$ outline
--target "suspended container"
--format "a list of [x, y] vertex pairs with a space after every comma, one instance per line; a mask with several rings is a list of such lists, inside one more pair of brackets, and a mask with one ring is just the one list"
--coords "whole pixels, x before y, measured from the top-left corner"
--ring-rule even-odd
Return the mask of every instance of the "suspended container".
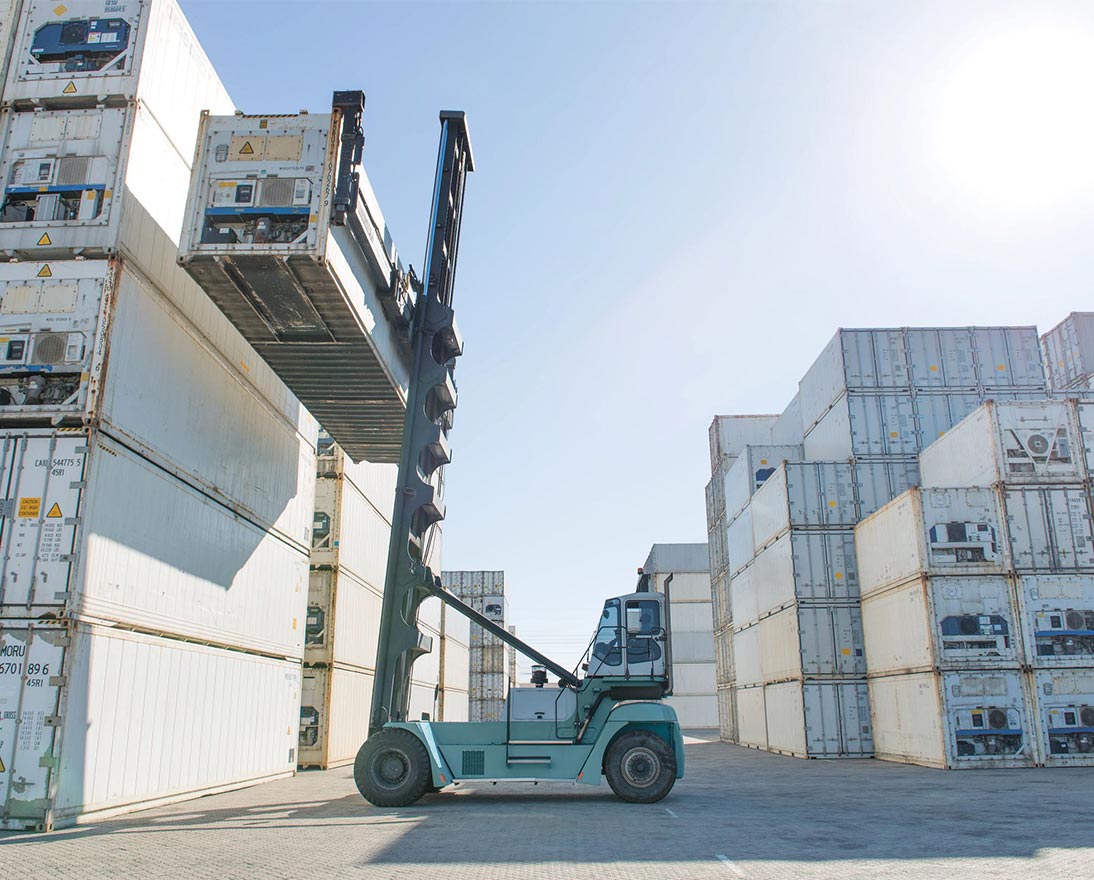
[[1032, 675], [1032, 684], [1037, 711], [1036, 725], [1040, 740], [1043, 762], [1048, 766], [1094, 766], [1094, 668], [1036, 671]]
[[299, 768], [317, 768], [326, 769], [351, 763], [368, 733], [373, 686], [373, 672], [340, 666], [322, 667], [304, 666], [300, 702], [298, 762]]
[[919, 489], [913, 488], [864, 520], [855, 529], [855, 537], [861, 594], [864, 598], [889, 586], [905, 582], [923, 575], [1005, 575], [1011, 570], [1006, 538], [1000, 516], [998, 495], [990, 488], [940, 489]]
[[7, 830], [47, 830], [156, 804], [169, 803], [289, 775], [296, 767], [301, 678], [299, 663], [84, 623], [2, 620], [0, 628], [0, 756], [6, 771], [0, 775], [0, 825]]
[[137, 99], [147, 104], [170, 140], [171, 151], [188, 161], [194, 150], [196, 122], [202, 110], [223, 114], [235, 110], [226, 91], [175, 0], [68, 0], [64, 4], [47, 0], [24, 0], [18, 26], [13, 35], [11, 60], [3, 100], [17, 110], [67, 110], [122, 105]]
[[1074, 401], [1045, 400], [1028, 402], [987, 402], [922, 452], [920, 466], [924, 485], [949, 487], [986, 486], [1002, 483], [1013, 485], [1081, 482], [1086, 476], [1083, 438]]
[[1037, 747], [1032, 723], [1033, 713], [1023, 672], [996, 670], [988, 672], [924, 672], [907, 675], [869, 676], [869, 693], [872, 710], [876, 758], [948, 769], [968, 769], [1034, 766], [1037, 762]]
[[1061, 667], [1094, 667], [1094, 576], [1067, 574], [1026, 574], [1018, 577], [1018, 597], [1026, 654], [1033, 669], [1047, 669]]
[[872, 594], [862, 600], [862, 622], [865, 641], [866, 666], [871, 674], [894, 674], [939, 669], [982, 669], [1000, 667], [1018, 668], [1024, 658], [1021, 624], [1015, 601], [1013, 581], [1008, 577], [988, 576], [960, 577], [923, 576]]
[[[341, 150], [343, 134], [351, 140], [358, 135], [362, 93], [336, 93], [341, 104], [332, 113], [285, 116], [202, 116], [178, 261], [354, 461], [398, 463], [411, 358], [407, 335], [414, 294], [410, 277], [403, 272], [377, 202], [359, 161], [361, 153]], [[448, 343], [457, 350], [462, 343], [454, 336]]]

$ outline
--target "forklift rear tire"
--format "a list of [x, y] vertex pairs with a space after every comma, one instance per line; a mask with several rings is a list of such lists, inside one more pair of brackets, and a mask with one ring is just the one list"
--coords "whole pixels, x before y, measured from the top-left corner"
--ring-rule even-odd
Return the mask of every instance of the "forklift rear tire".
[[361, 795], [372, 804], [382, 807], [400, 807], [412, 804], [421, 798], [432, 786], [432, 772], [428, 755], [422, 741], [408, 729], [388, 728], [379, 731], [368, 739], [358, 751], [354, 765], [354, 780]]
[[610, 786], [615, 794], [624, 801], [632, 803], [654, 803], [665, 797], [675, 785], [677, 769], [675, 755], [671, 747], [659, 736], [648, 731], [634, 731], [621, 734], [610, 745], [605, 759], [604, 772]]

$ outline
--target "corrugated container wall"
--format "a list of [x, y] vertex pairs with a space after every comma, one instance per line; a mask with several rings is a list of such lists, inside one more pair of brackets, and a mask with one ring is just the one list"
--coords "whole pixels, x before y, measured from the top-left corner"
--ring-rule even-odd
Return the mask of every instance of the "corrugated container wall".
[[1043, 335], [1041, 339], [1049, 381], [1053, 390], [1080, 389], [1094, 389], [1094, 312], [1073, 312], [1059, 324]]

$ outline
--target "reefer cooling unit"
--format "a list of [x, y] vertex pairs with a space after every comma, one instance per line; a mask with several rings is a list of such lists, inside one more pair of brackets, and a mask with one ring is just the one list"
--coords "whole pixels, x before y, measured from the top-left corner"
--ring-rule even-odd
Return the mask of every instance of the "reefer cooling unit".
[[401, 443], [410, 355], [406, 332], [415, 294], [413, 275], [403, 272], [375, 198], [360, 163], [363, 140], [360, 124], [365, 99], [360, 91], [336, 93], [333, 113], [278, 116], [203, 116], [179, 256], [180, 263], [354, 461], [397, 462]]

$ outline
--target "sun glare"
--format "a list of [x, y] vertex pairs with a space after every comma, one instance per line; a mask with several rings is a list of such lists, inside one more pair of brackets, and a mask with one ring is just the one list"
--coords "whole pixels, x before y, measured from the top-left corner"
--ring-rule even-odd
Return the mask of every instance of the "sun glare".
[[938, 158], [954, 183], [988, 210], [1031, 216], [1055, 215], [1084, 204], [1094, 204], [1094, 39], [1094, 30], [1041, 25], [992, 34], [971, 46], [957, 62], [940, 95], [937, 134]]

